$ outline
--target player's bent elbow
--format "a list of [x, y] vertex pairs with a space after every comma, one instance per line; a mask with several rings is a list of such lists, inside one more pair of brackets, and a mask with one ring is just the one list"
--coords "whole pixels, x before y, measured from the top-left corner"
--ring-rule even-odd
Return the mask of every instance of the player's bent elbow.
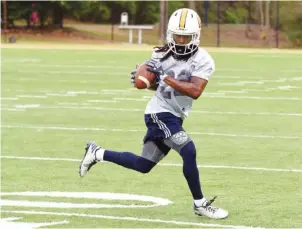
[[201, 91], [194, 91], [190, 97], [194, 99], [195, 100], [197, 100], [200, 96], [201, 95]]

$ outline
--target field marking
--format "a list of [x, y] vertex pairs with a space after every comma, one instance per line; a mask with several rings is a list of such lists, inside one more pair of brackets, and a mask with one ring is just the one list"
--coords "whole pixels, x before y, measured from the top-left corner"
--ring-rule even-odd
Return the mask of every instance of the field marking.
[[34, 58], [3, 58], [5, 59], [0, 62], [3, 63], [26, 63], [30, 62], [31, 63], [38, 63], [42, 61], [42, 59]]
[[[128, 73], [122, 72], [101, 72], [87, 71], [83, 72], [79, 71], [51, 71], [43, 72], [39, 71], [23, 70], [15, 70], [15, 72], [22, 73], [22, 74], [26, 73], [33, 74], [31, 73], [36, 73], [48, 75], [53, 74], [59, 74], [82, 75], [102, 75], [100, 74], [113, 75], [121, 76], [123, 75], [128, 76]], [[44, 79], [30, 78], [8, 79], [4, 78], [5, 80], [16, 81], [22, 80], [27, 81], [44, 81], [42, 80]], [[43, 80], [45, 81], [53, 81], [55, 80]]]
[[116, 97], [111, 98], [114, 100], [123, 101], [141, 101], [146, 102], [150, 100], [149, 98], [130, 98], [128, 97], [129, 98], [125, 97], [127, 98], [123, 97], [125, 98]]
[[228, 99], [244, 99], [244, 100], [248, 99], [259, 100], [281, 100], [288, 101], [286, 100], [297, 101], [302, 100], [302, 98], [296, 97], [271, 97], [253, 96], [222, 96], [216, 95], [218, 96], [208, 95], [203, 95], [203, 97], [217, 98]]
[[[263, 73], [269, 72], [273, 69], [270, 69], [270, 71], [265, 70], [257, 68], [252, 69], [244, 68], [217, 68], [216, 71], [220, 71], [235, 72], [255, 72], [260, 73], [258, 72]], [[284, 72], [301, 73], [302, 71], [302, 69], [281, 69], [283, 70], [278, 70], [278, 72]]]
[[121, 66], [120, 63], [116, 65], [104, 65], [100, 64], [92, 65], [82, 65], [64, 64], [38, 64], [40, 63], [36, 64], [30, 63], [32, 64], [25, 63], [27, 64], [20, 65], [19, 63], [18, 67], [30, 67], [51, 68], [49, 69], [56, 68], [83, 68], [88, 69], [86, 68], [99, 69], [109, 68], [116, 69], [127, 69], [131, 71], [130, 66], [130, 68], [126, 66]]
[[88, 103], [118, 103], [121, 101], [113, 100], [87, 100]]
[[[247, 84], [264, 85], [262, 84], [269, 83], [282, 83], [296, 81], [302, 81], [302, 77], [293, 77], [288, 79], [286, 78], [280, 78], [276, 80], [255, 80], [249, 80], [230, 82], [218, 82], [218, 85], [223, 86], [244, 86]], [[283, 85], [285, 86], [281, 86], [277, 87], [278, 89], [283, 90], [294, 89], [299, 88], [299, 87], [288, 85]]]
[[15, 105], [16, 108], [19, 109], [33, 108], [37, 108], [41, 107], [41, 104], [24, 104], [20, 105]]
[[[40, 104], [40, 106], [33, 104], [17, 104], [12, 108], [8, 108], [12, 104], [2, 104], [2, 107], [5, 107], [7, 109], [17, 110], [19, 108], [24, 108], [45, 109], [67, 109], [90, 110], [97, 110], [114, 111], [137, 112], [144, 112], [145, 109], [133, 108], [120, 108], [100, 107], [102, 106], [94, 107], [91, 106], [85, 107], [86, 105], [91, 105], [87, 103], [56, 103], [59, 105], [64, 105], [62, 106], [47, 106]], [[302, 113], [281, 113], [283, 112], [278, 113], [268, 112], [247, 112], [225, 111], [215, 111], [197, 110], [193, 110], [189, 113], [209, 114], [222, 115], [239, 115], [256, 116], [254, 115], [263, 116], [295, 116], [299, 117], [302, 116]], [[136, 101], [138, 102], [147, 100], [144, 98], [139, 99], [131, 98], [114, 98], [111, 100], [87, 100], [87, 102], [92, 103], [116, 103], [124, 100], [127, 101]], [[78, 105], [84, 105], [84, 106], [77, 106]]]
[[[45, 78], [41, 79], [37, 78], [10, 78], [4, 80], [13, 81], [19, 81], [42, 82], [51, 82], [56, 83], [60, 82], [86, 84], [96, 83], [99, 84], [111, 84], [109, 83], [111, 82], [102, 80], [102, 81], [95, 79], [82, 79], [84, 78], [79, 79], [73, 78], [67, 79]], [[296, 77], [286, 80], [281, 79], [275, 80], [265, 80], [259, 79], [259, 81], [249, 81], [221, 82], [217, 82], [213, 81], [213, 85], [217, 85], [221, 87], [229, 86], [240, 87], [245, 86], [249, 84], [259, 85], [263, 85], [266, 83], [284, 83], [287, 81], [291, 82], [294, 81], [302, 81], [302, 77]], [[269, 88], [264, 90], [262, 90], [267, 92], [279, 90], [285, 90], [298, 89], [302, 87], [298, 87], [289, 85], [285, 85], [283, 86], [276, 87], [274, 88]], [[108, 75], [122, 76], [126, 74], [124, 73], [118, 73], [114, 72], [116, 73], [105, 73]], [[52, 75], [57, 74], [61, 75], [62, 74], [69, 74], [66, 72], [59, 73], [57, 72], [52, 72], [48, 71], [47, 73], [51, 73]], [[87, 73], [86, 71], [85, 73], [78, 72], [76, 73], [70, 73], [73, 75], [82, 75]], [[219, 76], [216, 78], [231, 79], [232, 77], [225, 76], [227, 77]], [[96, 73], [89, 73], [87, 74], [98, 75], [101, 73], [96, 72]], [[125, 77], [124, 81], [129, 81]], [[249, 91], [248, 89], [245, 91]]]
[[0, 99], [3, 100], [13, 100], [11, 101], [15, 100], [18, 100], [18, 98], [12, 97], [1, 97]]
[[[23, 64], [19, 62], [18, 67], [30, 67], [51, 68], [71, 68], [100, 69], [108, 68], [111, 69], [119, 69], [132, 70], [128, 66], [124, 66], [108, 64], [84, 65], [64, 64], [50, 64], [30, 63], [23, 63]], [[215, 70], [219, 71], [238, 72], [255, 72], [260, 73], [258, 72], [264, 73], [270, 71], [265, 70], [242, 68], [235, 68], [237, 69], [229, 68], [218, 68]], [[294, 72], [294, 73], [298, 72], [298, 73], [302, 72], [302, 69], [282, 69], [281, 72]]]
[[9, 217], [3, 218], [4, 217], [0, 218], [0, 226], [1, 228], [10, 229], [35, 229], [37, 228], [50, 226], [62, 224], [67, 224], [70, 222], [65, 220], [64, 221], [54, 222], [45, 222], [41, 223], [33, 222], [32, 223], [27, 221], [26, 222], [22, 222], [16, 221], [22, 219], [19, 217]]
[[[41, 90], [40, 88], [39, 93], [43, 93], [47, 95], [49, 94], [53, 94], [57, 96], [70, 96], [70, 94], [76, 95], [80, 94], [91, 95], [100, 95], [104, 94], [121, 95], [120, 93], [128, 93], [137, 92], [137, 89], [128, 87], [130, 88], [117, 90], [115, 89], [110, 90], [108, 89], [102, 89], [98, 91], [83, 91], [85, 90], [77, 91], [64, 91], [56, 92], [48, 90]], [[226, 96], [225, 93], [222, 93], [219, 91], [215, 93], [206, 93], [201, 96], [206, 98], [237, 99], [242, 99], [247, 100], [245, 99], [260, 100], [288, 100], [297, 101], [302, 100], [302, 98], [298, 97], [276, 97], [254, 96]], [[18, 100], [18, 98], [2, 98], [2, 100]], [[153, 93], [146, 90], [143, 91], [147, 94], [153, 95]], [[242, 89], [244, 90], [255, 91], [255, 89]], [[256, 91], [266, 91], [270, 89], [269, 87], [267, 90], [260, 90], [256, 89]], [[21, 90], [20, 90], [17, 92], [26, 92]], [[151, 98], [153, 96], [149, 96], [148, 98], [150, 97]]]
[[101, 215], [92, 214], [74, 213], [59, 212], [31, 211], [19, 211], [3, 210], [2, 208], [1, 212], [4, 213], [24, 214], [31, 215], [50, 215], [63, 216], [74, 217], [74, 216], [78, 217], [93, 218], [110, 219], [114, 220], [135, 221], [143, 222], [158, 223], [169, 224], [180, 225], [197, 226], [208, 227], [225, 228], [229, 228], [244, 229], [261, 228], [259, 227], [251, 227], [236, 225], [211, 224], [203, 223], [186, 222], [182, 221], [167, 220], [155, 219], [144, 218], [130, 217], [117, 216]]
[[25, 109], [21, 109], [17, 108], [16, 109], [12, 108], [2, 108], [1, 106], [0, 110], [3, 111], [15, 111], [13, 112], [17, 111], [17, 112], [21, 111], [25, 111]]
[[[281, 78], [274, 80], [273, 79], [269, 80], [265, 76], [266, 71], [260, 72], [261, 74], [257, 71], [257, 76], [248, 76], [242, 75], [236, 76], [228, 74], [229, 75], [223, 74], [224, 75], [218, 74], [213, 74], [213, 79], [217, 78], [226, 79], [237, 79], [252, 80], [250, 81], [240, 81], [233, 83], [237, 86], [241, 86], [247, 84], [252, 84], [252, 83], [261, 85], [264, 83], [283, 83], [289, 81], [289, 82], [294, 81], [301, 81], [301, 76], [294, 77], [288, 78]], [[126, 76], [130, 73], [123, 71], [113, 71], [115, 72], [107, 71], [79, 71], [49, 70], [41, 72], [42, 71], [26, 70], [17, 70], [13, 70], [18, 73], [26, 74], [41, 73], [38, 75], [48, 75], [50, 74], [55, 75], [59, 75], [64, 74], [72, 76], [70, 77], [77, 76], [89, 75], [94, 76], [94, 75], [98, 76], [101, 74], [111, 75], [118, 76]], [[14, 78], [4, 78], [5, 80], [16, 81], [20, 80], [25, 81], [45, 81], [54, 82], [59, 81], [66, 82], [71, 81], [72, 77], [66, 80], [59, 79], [61, 78], [51, 80], [43, 78], [18, 78], [20, 79]], [[288, 74], [289, 72], [296, 73], [302, 73], [302, 70], [298, 70], [294, 71], [295, 70], [288, 69], [283, 71]], [[111, 68], [115, 69], [119, 67], [113, 66], [104, 65], [101, 69]], [[95, 80], [96, 83], [97, 79], [89, 79], [85, 80], [81, 79], [77, 79], [81, 82], [86, 82]], [[224, 85], [228, 86], [233, 84], [230, 83], [220, 83], [217, 85]], [[240, 69], [244, 72], [254, 72], [252, 71], [243, 71], [246, 69]], [[124, 68], [128, 70], [132, 68], [126, 67]], [[229, 68], [228, 71], [233, 72]], [[50, 65], [50, 69], [54, 69], [51, 67]], [[234, 71], [238, 72], [238, 69]], [[101, 67], [100, 65], [96, 67]], [[8, 73], [4, 71], [3, 73]], [[259, 81], [252, 81], [257, 80]], [[219, 71], [219, 69], [216, 70]]]
[[[1, 125], [2, 128], [11, 128], [22, 129], [26, 129], [45, 130], [53, 130], [74, 131], [92, 131], [123, 132], [146, 132], [146, 130], [138, 129], [114, 129], [116, 128], [111, 129], [94, 127], [90, 128], [91, 127], [71, 127], [49, 126], [45, 126], [25, 125]], [[235, 137], [256, 138], [261, 138], [280, 139], [302, 139], [302, 136], [284, 136], [264, 135], [260, 135], [238, 134], [219, 133], [211, 132], [196, 132], [192, 131], [194, 132], [188, 132], [189, 134], [194, 135], [201, 135], [214, 136]]]
[[58, 197], [79, 198], [84, 199], [107, 200], [125, 200], [145, 202], [153, 204], [116, 204], [82, 203], [58, 202], [53, 201], [49, 202], [41, 201], [33, 200], [35, 201], [23, 200], [8, 200], [0, 199], [0, 207], [7, 206], [31, 207], [48, 208], [78, 208], [76, 209], [92, 208], [146, 208], [164, 206], [174, 203], [167, 199], [158, 197], [123, 193], [94, 192], [60, 192], [56, 191], [52, 192], [36, 192], [28, 191], [26, 192], [4, 192], [0, 193], [1, 196], [15, 196], [48, 197]]
[[[258, 171], [277, 172], [287, 172], [302, 173], [302, 170], [298, 169], [284, 169], [270, 168], [252, 167], [236, 166], [216, 165], [198, 165], [198, 168], [210, 168], [225, 169], [246, 170], [254, 170]], [[80, 159], [62, 158], [58, 158], [40, 157], [31, 157], [9, 156], [5, 156], [1, 155], [0, 158], [7, 159], [29, 160], [53, 161], [62, 161], [77, 162], [77, 163], [81, 161]], [[161, 166], [174, 167], [182, 167], [183, 165], [184, 164], [170, 163], [160, 163], [157, 165]], [[104, 161], [100, 163], [110, 163]]]
[[44, 98], [42, 99], [47, 98], [49, 98], [47, 96], [43, 95], [16, 95], [16, 97], [23, 98]]
[[[50, 126], [46, 126], [24, 125], [1, 125], [2, 128], [9, 128], [26, 129], [47, 130], [54, 130], [75, 131], [101, 131], [122, 132], [145, 132], [145, 130], [139, 129], [114, 129], [116, 128], [111, 129], [94, 127], [90, 128], [91, 127], [70, 127]], [[302, 139], [302, 136], [284, 136], [264, 135], [260, 135], [238, 134], [218, 133], [210, 132], [188, 132], [189, 134], [194, 135], [203, 135], [214, 136], [235, 137], [257, 138], [262, 138], [281, 139]]]

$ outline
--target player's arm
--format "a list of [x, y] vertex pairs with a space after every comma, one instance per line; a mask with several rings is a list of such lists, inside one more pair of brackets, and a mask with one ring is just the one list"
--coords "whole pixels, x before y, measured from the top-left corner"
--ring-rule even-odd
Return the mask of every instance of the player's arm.
[[193, 76], [191, 77], [191, 81], [189, 82], [180, 81], [170, 76], [166, 76], [168, 77], [165, 77], [164, 82], [182, 94], [186, 95], [194, 99], [198, 99], [204, 90], [206, 86], [208, 81], [199, 77]]

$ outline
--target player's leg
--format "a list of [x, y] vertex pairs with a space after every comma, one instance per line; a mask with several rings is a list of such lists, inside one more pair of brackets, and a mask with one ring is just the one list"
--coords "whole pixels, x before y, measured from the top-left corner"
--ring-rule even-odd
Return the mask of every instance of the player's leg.
[[79, 172], [80, 176], [84, 176], [91, 167], [99, 161], [108, 161], [139, 172], [143, 173], [147, 173], [169, 152], [170, 148], [163, 144], [160, 139], [164, 139], [165, 133], [160, 127], [159, 125], [155, 124], [153, 119], [150, 114], [145, 114], [145, 123], [147, 128], [147, 132], [144, 138], [144, 143], [143, 152], [141, 156], [139, 156], [129, 152], [118, 152], [110, 150], [106, 150], [94, 143], [88, 143], [86, 148], [85, 154], [80, 166]]
[[186, 179], [194, 200], [198, 200], [203, 198], [203, 194], [201, 190], [200, 182], [199, 177], [199, 172], [197, 167], [196, 156], [196, 151], [195, 146], [191, 139], [187, 134], [185, 131], [179, 131], [167, 139], [164, 140], [164, 143], [179, 153], [183, 160], [183, 174]]
[[183, 173], [186, 179], [192, 195], [194, 203], [194, 210], [195, 214], [200, 215], [206, 216], [210, 218], [219, 219], [225, 218], [228, 216], [228, 212], [220, 208], [215, 207], [210, 204], [215, 200], [207, 201], [203, 194], [201, 189], [199, 177], [199, 173], [196, 160], [196, 149], [194, 144], [190, 137], [189, 137], [185, 131], [181, 130], [170, 137], [164, 141], [165, 144], [175, 150], [179, 153], [183, 160]]
[[152, 141], [146, 141], [143, 147], [142, 154], [139, 156], [129, 152], [119, 152], [110, 150], [106, 150], [102, 148], [95, 143], [91, 142], [87, 144], [86, 151], [83, 159], [80, 165], [80, 171], [79, 169], [80, 176], [84, 176], [91, 167], [98, 162], [102, 161], [106, 161], [111, 162], [124, 167], [130, 169], [143, 173], [147, 173], [167, 154], [170, 149], [165, 145], [159, 142], [158, 145]]
[[150, 172], [153, 167], [161, 160], [165, 157], [170, 149], [166, 146], [165, 145], [161, 146], [159, 141], [158, 145], [156, 142], [152, 141], [148, 141], [143, 145], [142, 154], [139, 156], [129, 152], [118, 152], [107, 150], [105, 150], [103, 158], [104, 161], [108, 161], [122, 166], [142, 173], [146, 173]]

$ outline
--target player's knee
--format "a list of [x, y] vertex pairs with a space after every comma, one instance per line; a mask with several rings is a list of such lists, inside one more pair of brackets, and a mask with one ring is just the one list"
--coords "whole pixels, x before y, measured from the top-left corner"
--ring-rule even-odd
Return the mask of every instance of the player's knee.
[[194, 143], [191, 141], [189, 142], [181, 149], [180, 154], [185, 162], [186, 159], [187, 160], [196, 160], [196, 149]]
[[146, 159], [142, 157], [138, 159], [136, 165], [138, 171], [144, 174], [149, 173], [156, 164], [156, 163], [153, 162]]

